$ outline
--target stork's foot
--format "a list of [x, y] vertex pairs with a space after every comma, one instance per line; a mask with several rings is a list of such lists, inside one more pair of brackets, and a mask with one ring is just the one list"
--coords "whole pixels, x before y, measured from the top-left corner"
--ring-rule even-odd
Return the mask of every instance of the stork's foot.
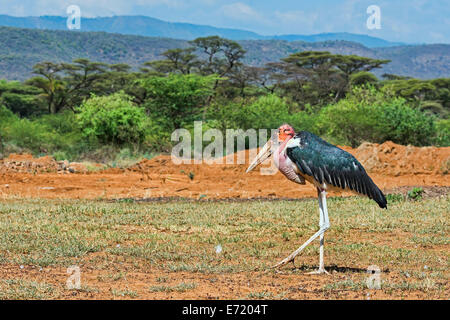
[[309, 274], [314, 275], [321, 274], [325, 274], [329, 275], [329, 272], [327, 271], [323, 268], [320, 268], [314, 271], [306, 273]]
[[296, 267], [295, 264], [295, 258], [297, 254], [292, 254], [290, 255], [284, 259], [273, 266], [271, 267], [274, 268], [278, 268], [291, 262], [293, 263], [294, 268]]

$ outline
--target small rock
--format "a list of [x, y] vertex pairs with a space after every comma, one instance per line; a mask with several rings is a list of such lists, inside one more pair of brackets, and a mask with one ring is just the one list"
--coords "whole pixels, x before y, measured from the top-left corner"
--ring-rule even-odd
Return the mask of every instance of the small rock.
[[5, 188], [9, 188], [9, 184], [5, 184]]
[[75, 169], [71, 167], [68, 168], [68, 169], [70, 173], [75, 173]]
[[24, 266], [22, 265], [20, 265], [20, 269], [24, 269]]

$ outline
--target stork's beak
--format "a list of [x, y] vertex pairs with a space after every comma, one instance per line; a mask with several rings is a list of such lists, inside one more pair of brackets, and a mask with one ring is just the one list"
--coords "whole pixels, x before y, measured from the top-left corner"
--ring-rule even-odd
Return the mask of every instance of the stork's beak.
[[246, 171], [246, 173], [247, 173], [251, 171], [260, 164], [270, 157], [272, 153], [272, 139], [269, 139], [262, 149], [260, 151], [256, 157], [250, 165]]

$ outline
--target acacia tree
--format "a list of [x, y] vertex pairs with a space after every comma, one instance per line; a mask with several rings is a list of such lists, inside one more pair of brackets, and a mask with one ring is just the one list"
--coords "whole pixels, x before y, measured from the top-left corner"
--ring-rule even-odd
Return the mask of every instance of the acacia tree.
[[60, 73], [62, 69], [62, 65], [49, 62], [43, 62], [36, 64], [33, 68], [33, 73], [39, 75], [30, 79], [25, 82], [30, 85], [39, 88], [44, 92], [40, 96], [44, 99], [46, 103], [48, 108], [48, 112], [53, 114], [58, 112], [61, 108], [63, 103], [64, 97], [64, 93], [63, 95], [65, 85], [61, 78]]
[[192, 47], [183, 49], [180, 48], [167, 50], [161, 54], [167, 59], [147, 62], [143, 64], [149, 67], [157, 72], [165, 74], [169, 73], [173, 73], [190, 74], [193, 69], [199, 66], [199, 62], [196, 55], [194, 53], [196, 49]]
[[[246, 52], [241, 46], [241, 45], [234, 41], [216, 36], [211, 36], [209, 37], [201, 37], [189, 42], [195, 47], [207, 58], [205, 59], [200, 59], [199, 69], [201, 74], [206, 75], [210, 75], [215, 74], [219, 76], [214, 83], [213, 92], [216, 93], [221, 79], [222, 77], [231, 75], [235, 69], [242, 65], [241, 61]], [[211, 102], [214, 94], [211, 94], [206, 101], [203, 112], [203, 120], [206, 117], [207, 109]]]
[[106, 64], [103, 63], [91, 62], [87, 59], [75, 59], [72, 64], [64, 63], [43, 62], [36, 64], [33, 68], [33, 73], [39, 75], [28, 80], [26, 84], [39, 88], [44, 92], [40, 95], [46, 103], [50, 114], [54, 114], [67, 107], [73, 110], [75, 106], [79, 105], [84, 99], [89, 97], [91, 93], [95, 93], [94, 86], [97, 82], [105, 78], [106, 70]]
[[245, 98], [249, 96], [258, 94], [261, 90], [257, 90], [260, 85], [260, 79], [262, 72], [264, 69], [260, 67], [256, 67], [240, 64], [232, 70], [228, 76], [229, 81], [224, 84], [225, 94], [229, 100], [239, 95], [241, 98]]
[[[301, 104], [309, 103], [318, 105], [322, 105], [332, 101], [336, 101], [343, 97], [349, 88], [350, 79], [353, 74], [378, 68], [389, 61], [349, 55], [332, 54], [326, 51], [306, 51], [293, 54], [283, 59], [275, 66], [281, 71], [276, 74], [278, 85], [283, 91], [291, 96], [293, 100]], [[274, 68], [274, 63], [269, 66]]]
[[237, 66], [241, 64], [241, 61], [244, 56], [246, 51], [236, 42], [232, 40], [226, 39], [216, 36], [212, 36], [208, 37], [201, 37], [189, 42], [200, 51], [207, 58], [201, 61], [200, 70], [204, 75], [215, 74], [221, 76], [225, 76]]
[[92, 93], [97, 93], [94, 86], [99, 82], [104, 80], [107, 73], [107, 63], [92, 62], [87, 59], [75, 59], [72, 64], [62, 64], [65, 77], [62, 79], [66, 82], [65, 100], [66, 106], [73, 110], [75, 106], [80, 105], [83, 100], [89, 98]]
[[131, 66], [123, 63], [116, 64], [108, 65], [105, 69], [104, 73], [102, 73], [100, 78], [93, 82], [90, 90], [97, 95], [108, 95], [113, 94], [117, 92], [123, 91], [127, 94], [134, 97], [137, 93], [135, 92], [137, 87], [135, 84], [135, 80], [139, 78], [142, 74], [138, 72], [131, 72]]

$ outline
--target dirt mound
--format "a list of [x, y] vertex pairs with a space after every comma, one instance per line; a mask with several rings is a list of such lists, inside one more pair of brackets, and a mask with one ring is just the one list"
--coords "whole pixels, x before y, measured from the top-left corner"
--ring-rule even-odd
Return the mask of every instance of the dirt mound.
[[[0, 162], [0, 196], [6, 197], [15, 196], [21, 197], [60, 198], [106, 198], [110, 199], [125, 198], [144, 198], [175, 197], [208, 200], [208, 199], [291, 198], [315, 197], [317, 193], [312, 184], [300, 185], [290, 182], [279, 171], [272, 175], [261, 174], [260, 167], [246, 175], [245, 171], [250, 161], [256, 155], [256, 150], [247, 150], [219, 159], [216, 164], [175, 164], [171, 156], [165, 155], [142, 161], [126, 169], [113, 168], [84, 174], [60, 174], [68, 171], [75, 165], [67, 162], [59, 162], [50, 157], [34, 159], [29, 155], [12, 155]], [[450, 186], [448, 175], [450, 160], [450, 148], [427, 147], [423, 148], [397, 145], [391, 142], [380, 144], [364, 144], [356, 149], [341, 147], [351, 153], [361, 162], [377, 185], [386, 192], [391, 192], [397, 188], [417, 186], [440, 187]], [[226, 164], [234, 156], [234, 163], [240, 160], [237, 164]], [[80, 167], [73, 172], [83, 172], [81, 163]], [[330, 195], [341, 195], [332, 191]], [[269, 163], [260, 166], [268, 168]], [[352, 195], [347, 191], [344, 195]]]
[[0, 161], [0, 173], [13, 173], [17, 172], [22, 173], [50, 173], [54, 172], [63, 173], [87, 172], [86, 168], [80, 163], [74, 162], [70, 164], [67, 160], [63, 161], [56, 161], [52, 156], [46, 156], [35, 158], [30, 154], [11, 154], [6, 158]]
[[[376, 173], [388, 176], [413, 175], [422, 174], [442, 175], [447, 174], [450, 170], [450, 147], [425, 147], [403, 146], [389, 141], [382, 144], [365, 143], [356, 149], [344, 146], [339, 147], [355, 156], [362, 164], [369, 173]], [[257, 152], [254, 150], [246, 150], [233, 154], [229, 155], [217, 160], [217, 164], [182, 164], [178, 165], [173, 162], [170, 156], [165, 155], [156, 157], [150, 160], [146, 159], [135, 165], [128, 169], [137, 172], [180, 173], [180, 171], [188, 172], [192, 170], [211, 173], [216, 170], [218, 175], [224, 171], [229, 171], [240, 172], [244, 171]], [[233, 162], [239, 164], [227, 164], [227, 162]]]
[[435, 147], [425, 147], [403, 146], [389, 141], [382, 144], [377, 144], [365, 143], [356, 149], [346, 150], [351, 153], [361, 162], [368, 172], [394, 176], [417, 174], [447, 174], [450, 170], [450, 147], [441, 148]]

